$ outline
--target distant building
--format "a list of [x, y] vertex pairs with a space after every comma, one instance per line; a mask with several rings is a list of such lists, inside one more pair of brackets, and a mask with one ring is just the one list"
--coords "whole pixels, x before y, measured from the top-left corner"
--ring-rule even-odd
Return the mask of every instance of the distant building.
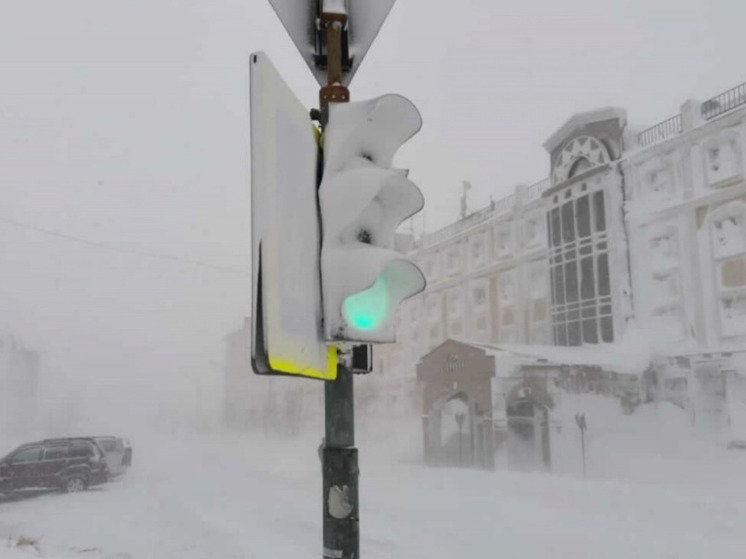
[[604, 108], [574, 115], [543, 144], [550, 158], [550, 178], [530, 186], [517, 186], [514, 194], [420, 239], [410, 254], [428, 277], [427, 291], [405, 302], [398, 315], [398, 343], [376, 352], [376, 368], [411, 379], [421, 358], [449, 338], [509, 350], [517, 346], [566, 346], [593, 347], [603, 343], [626, 348], [630, 355], [644, 355], [636, 375], [650, 384], [643, 393], [677, 402], [691, 414], [693, 424], [728, 439], [746, 439], [746, 88], [744, 84], [704, 102], [687, 101], [677, 116], [638, 132], [630, 129], [624, 109]]
[[0, 437], [7, 436], [13, 438], [31, 428], [38, 418], [39, 411], [38, 407], [40, 374], [40, 357], [39, 353], [28, 348], [11, 337], [0, 338], [0, 431], [4, 431]]
[[251, 368], [250, 319], [246, 318], [241, 328], [224, 337], [225, 347], [223, 414], [223, 419], [226, 426], [236, 428], [245, 427], [251, 422], [253, 409], [253, 397], [251, 389], [251, 384], [253, 372]]
[[225, 337], [225, 353], [223, 415], [224, 424], [231, 429], [261, 429], [265, 432], [287, 436], [293, 436], [298, 434], [304, 422], [315, 421], [323, 421], [323, 385], [320, 381], [286, 376], [275, 376], [257, 375], [253, 372], [251, 364], [251, 320], [247, 317], [240, 328]]

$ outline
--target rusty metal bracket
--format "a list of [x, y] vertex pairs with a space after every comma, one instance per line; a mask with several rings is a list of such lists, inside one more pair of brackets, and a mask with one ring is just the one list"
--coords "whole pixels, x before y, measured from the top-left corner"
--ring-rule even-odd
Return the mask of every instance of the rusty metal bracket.
[[338, 84], [324, 86], [320, 90], [320, 103], [322, 107], [326, 106], [329, 103], [334, 103], [349, 102], [350, 98], [350, 94], [348, 88]]
[[331, 23], [336, 21], [341, 23], [343, 28], [347, 22], [347, 14], [336, 13], [322, 12], [320, 16], [319, 20], [322, 26], [325, 26]]

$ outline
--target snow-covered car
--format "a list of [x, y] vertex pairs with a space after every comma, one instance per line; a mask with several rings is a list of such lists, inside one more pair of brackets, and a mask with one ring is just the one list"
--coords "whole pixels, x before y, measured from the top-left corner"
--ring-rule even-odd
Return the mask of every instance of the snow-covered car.
[[113, 436], [98, 436], [90, 438], [96, 441], [100, 448], [103, 450], [108, 467], [110, 477], [113, 478], [121, 476], [128, 470], [132, 463], [132, 448], [130, 442], [126, 439]]
[[91, 437], [49, 439], [22, 445], [0, 459], [0, 493], [8, 493], [23, 489], [42, 488], [61, 489], [67, 492], [74, 492], [83, 490], [90, 486], [106, 482], [109, 478], [109, 471], [103, 450]]

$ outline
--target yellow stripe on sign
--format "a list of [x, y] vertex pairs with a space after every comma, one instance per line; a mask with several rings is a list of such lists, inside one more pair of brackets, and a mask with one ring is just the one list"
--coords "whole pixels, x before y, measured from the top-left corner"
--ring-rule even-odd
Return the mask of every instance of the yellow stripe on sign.
[[334, 345], [327, 348], [327, 370], [323, 372], [300, 367], [292, 361], [275, 358], [270, 355], [269, 358], [270, 367], [274, 370], [285, 373], [324, 380], [335, 380], [337, 375], [337, 349]]

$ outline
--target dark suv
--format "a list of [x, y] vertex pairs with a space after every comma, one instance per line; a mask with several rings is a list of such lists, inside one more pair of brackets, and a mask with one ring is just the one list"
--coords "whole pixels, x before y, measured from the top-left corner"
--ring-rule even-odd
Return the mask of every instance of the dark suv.
[[0, 493], [32, 488], [58, 488], [68, 492], [80, 491], [92, 485], [102, 483], [110, 479], [104, 452], [93, 438], [66, 438], [64, 439], [51, 439], [22, 445], [0, 460]]

